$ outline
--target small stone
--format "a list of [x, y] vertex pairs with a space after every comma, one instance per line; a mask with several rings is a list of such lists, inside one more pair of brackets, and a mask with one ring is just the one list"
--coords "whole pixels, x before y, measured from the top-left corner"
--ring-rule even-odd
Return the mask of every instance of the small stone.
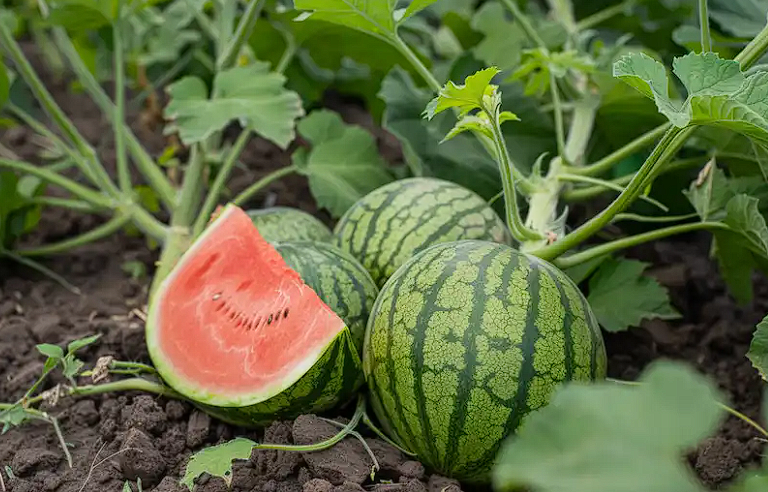
[[415, 461], [407, 461], [398, 466], [398, 471], [402, 476], [410, 478], [420, 479], [424, 478], [425, 473], [425, 469], [422, 463]]
[[126, 434], [120, 450], [119, 460], [123, 474], [126, 479], [133, 480], [141, 479], [144, 484], [151, 486], [157, 483], [162, 477], [166, 469], [166, 463], [163, 457], [154, 446], [150, 438], [143, 432], [136, 428], [131, 428]]
[[167, 418], [165, 413], [153, 397], [146, 395], [141, 395], [134, 398], [132, 404], [126, 406], [121, 409], [121, 418], [123, 425], [127, 428], [134, 427], [155, 435], [161, 434], [166, 429]]
[[16, 476], [21, 477], [28, 477], [38, 470], [54, 470], [62, 459], [61, 453], [57, 453], [43, 448], [26, 448], [18, 451], [11, 462], [11, 468]]
[[335, 487], [331, 483], [325, 480], [316, 478], [310, 480], [304, 484], [303, 488], [303, 492], [330, 492]]
[[205, 413], [198, 410], [194, 410], [190, 417], [187, 428], [186, 439], [187, 446], [194, 449], [203, 444], [207, 438], [209, 433], [211, 420], [208, 414]]
[[175, 400], [170, 400], [166, 405], [165, 410], [168, 420], [181, 420], [186, 415], [188, 410], [188, 406], [182, 402]]

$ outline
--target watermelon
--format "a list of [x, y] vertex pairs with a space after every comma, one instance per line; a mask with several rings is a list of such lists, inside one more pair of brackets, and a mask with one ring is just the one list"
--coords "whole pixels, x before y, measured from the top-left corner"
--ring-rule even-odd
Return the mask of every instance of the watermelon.
[[594, 314], [576, 285], [561, 271], [545, 261], [502, 244], [485, 241], [467, 240], [428, 247], [397, 270], [380, 292], [371, 314], [364, 343], [363, 368], [368, 385], [371, 405], [384, 431], [402, 446], [416, 453], [419, 460], [439, 473], [467, 483], [488, 484], [490, 470], [502, 440], [514, 432], [529, 413], [545, 405], [556, 386], [563, 381], [589, 381], [605, 378], [607, 361], [603, 339]]
[[250, 210], [246, 212], [258, 229], [262, 237], [269, 242], [288, 241], [315, 241], [332, 243], [333, 238], [332, 230], [311, 214], [295, 208], [277, 206], [263, 209]]
[[204, 410], [226, 422], [249, 427], [261, 426], [277, 419], [289, 419], [304, 413], [324, 411], [351, 399], [363, 382], [360, 358], [347, 325], [286, 263], [272, 245], [262, 237], [247, 214], [236, 206], [228, 205], [182, 257], [171, 273], [160, 285], [150, 301], [146, 330], [147, 347], [158, 373], [169, 386]]
[[336, 314], [340, 316], [350, 330], [355, 345], [361, 355], [364, 334], [368, 316], [378, 294], [378, 288], [364, 267], [353, 257], [331, 244], [307, 241], [275, 242], [275, 247], [290, 268], [299, 273], [302, 278]]
[[354, 256], [366, 267], [380, 288], [396, 269], [417, 253], [432, 245], [466, 239], [486, 240], [510, 245], [511, 237], [507, 227], [491, 207], [478, 195], [470, 190], [451, 182], [433, 178], [409, 178], [393, 182], [376, 189], [360, 199], [341, 217], [334, 230], [337, 245]]

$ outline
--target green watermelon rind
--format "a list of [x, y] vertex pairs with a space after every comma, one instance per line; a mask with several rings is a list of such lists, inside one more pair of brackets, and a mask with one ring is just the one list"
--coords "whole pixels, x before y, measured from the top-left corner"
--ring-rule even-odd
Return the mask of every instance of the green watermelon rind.
[[[566, 380], [592, 380], [605, 378], [607, 360], [605, 347], [597, 320], [579, 289], [564, 273], [541, 259], [493, 242], [468, 240], [430, 246], [401, 266], [382, 288], [369, 319], [364, 342], [363, 365], [371, 408], [385, 433], [399, 445], [417, 454], [417, 458], [435, 471], [467, 483], [489, 484], [492, 462], [504, 438], [516, 430], [531, 411], [546, 404], [555, 386]], [[488, 272], [499, 271], [498, 282], [472, 282], [473, 272], [481, 266]], [[529, 311], [528, 305], [547, 307], [544, 319], [538, 309]], [[466, 330], [450, 330], [438, 337], [439, 330], [464, 325]], [[569, 360], [562, 373], [556, 360]], [[558, 348], [557, 333], [562, 333], [562, 350]], [[541, 367], [548, 367], [552, 374], [547, 377]], [[519, 321], [510, 321], [516, 311]], [[562, 354], [562, 359], [545, 355]], [[561, 321], [550, 327], [551, 319]], [[492, 363], [496, 372], [488, 371]], [[460, 259], [451, 259], [458, 252]], [[562, 311], [562, 318], [553, 315]], [[529, 288], [534, 295], [526, 296]], [[553, 309], [558, 303], [563, 309]]]
[[333, 242], [333, 234], [331, 229], [313, 215], [295, 208], [280, 206], [275, 206], [267, 208], [249, 210], [245, 213], [250, 217], [265, 240], [271, 243], [287, 241], [312, 241], [328, 243]]
[[290, 268], [299, 273], [305, 283], [315, 291], [324, 303], [330, 307], [345, 323], [349, 329], [354, 343], [361, 355], [364, 335], [370, 311], [379, 293], [379, 289], [368, 272], [354, 257], [332, 244], [307, 241], [286, 241], [272, 244]]
[[[198, 238], [184, 254], [173, 271], [162, 282], [150, 301], [145, 330], [145, 337], [149, 355], [158, 373], [167, 385], [194, 404], [204, 407], [226, 409], [232, 419], [238, 411], [258, 413], [258, 408], [291, 389], [301, 388], [305, 377], [322, 370], [318, 363], [337, 346], [341, 347], [346, 361], [347, 354], [358, 373], [353, 384], [345, 378], [336, 385], [342, 391], [349, 387], [359, 387], [362, 380], [361, 359], [354, 347], [350, 330], [345, 325], [334, 338], [313, 356], [307, 357], [304, 364], [298, 367], [289, 375], [270, 387], [266, 392], [222, 395], [213, 391], [205, 390], [178, 374], [160, 349], [156, 336], [158, 332], [154, 327], [158, 324], [156, 309], [164, 292], [178, 270], [183, 264], [185, 258], [193, 256], [206, 237], [216, 232], [216, 222], [223, 219], [236, 206], [229, 204], [221, 212], [216, 219]], [[307, 402], [306, 411], [310, 411], [314, 408], [311, 402]], [[348, 379], [350, 371], [344, 371], [343, 376]], [[343, 399], [341, 393], [338, 400]]]
[[512, 237], [505, 223], [483, 198], [471, 190], [449, 181], [428, 177], [413, 177], [399, 180], [375, 189], [352, 205], [339, 220], [334, 228], [335, 244], [355, 257], [369, 272], [376, 283], [381, 287], [397, 268], [421, 251], [433, 245], [461, 240], [486, 240], [508, 245], [512, 244]]
[[277, 420], [292, 420], [303, 414], [320, 413], [347, 403], [353, 399], [364, 383], [364, 378], [361, 368], [361, 362], [348, 329], [342, 332], [327, 349], [315, 365], [300, 379], [286, 390], [263, 402], [243, 407], [227, 407], [208, 405], [198, 402], [194, 404], [203, 411], [227, 423], [244, 427], [263, 427]]

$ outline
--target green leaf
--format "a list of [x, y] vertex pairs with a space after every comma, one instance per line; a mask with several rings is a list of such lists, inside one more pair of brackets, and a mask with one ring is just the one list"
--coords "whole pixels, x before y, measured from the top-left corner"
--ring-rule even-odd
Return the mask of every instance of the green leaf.
[[97, 334], [90, 336], [86, 337], [76, 340], [72, 341], [68, 344], [67, 349], [68, 353], [72, 354], [77, 352], [83, 348], [96, 342], [101, 336], [101, 334]]
[[411, 0], [402, 17], [402, 21], [412, 16], [418, 12], [428, 7], [438, 0]]
[[232, 476], [232, 461], [237, 460], [245, 460], [249, 459], [257, 443], [246, 438], [236, 438], [236, 439], [214, 446], [206, 448], [192, 455], [188, 461], [184, 475], [181, 480], [181, 484], [187, 486], [189, 490], [193, 490], [195, 479], [206, 473], [214, 477], [220, 477], [226, 482], [227, 486], [231, 486]]
[[44, 355], [53, 359], [60, 360], [64, 358], [64, 352], [62, 348], [56, 345], [44, 343], [45, 344], [38, 344], [36, 347], [39, 352]]
[[339, 217], [357, 200], [377, 188], [394, 180], [393, 176], [386, 168], [386, 163], [379, 153], [374, 137], [362, 127], [351, 125], [345, 125], [337, 113], [326, 110], [313, 111], [299, 123], [299, 132], [312, 142], [313, 147], [306, 157], [302, 156], [300, 168], [302, 173], [308, 176], [310, 189], [319, 206], [328, 209], [333, 216]]
[[124, 484], [122, 492], [133, 492], [132, 488], [131, 487], [130, 482], [126, 481]]
[[394, 17], [396, 0], [294, 0], [295, 9], [309, 11], [295, 20], [301, 20], [310, 19], [335, 23], [387, 39], [391, 39], [395, 34], [397, 23]]
[[759, 199], [745, 194], [741, 194], [732, 198], [726, 206], [726, 216], [724, 222], [734, 231], [741, 234], [746, 240], [745, 246], [754, 253], [768, 259], [768, 227], [765, 220], [759, 209]]
[[551, 79], [553, 75], [557, 78], [562, 78], [571, 70], [587, 74], [594, 71], [595, 65], [592, 59], [574, 50], [553, 53], [541, 48], [536, 48], [524, 51], [520, 67], [511, 74], [510, 80], [517, 80], [528, 78], [525, 91], [526, 95], [535, 95], [540, 97], [550, 89]]
[[618, 78], [648, 97], [654, 100], [659, 111], [666, 116], [677, 126], [686, 126], [689, 120], [681, 111], [681, 104], [670, 99], [669, 93], [667, 72], [663, 65], [644, 53], [632, 53], [624, 56], [614, 63], [613, 72], [614, 76]]
[[50, 13], [46, 20], [49, 24], [61, 26], [74, 31], [82, 31], [97, 30], [112, 23], [117, 18], [117, 4], [115, 0], [56, 0], [50, 3]]
[[191, 76], [185, 77], [170, 85], [168, 89], [171, 99], [165, 110], [165, 116], [173, 122], [165, 128], [166, 133], [178, 132], [182, 141], [187, 144], [203, 141], [213, 133], [222, 129], [233, 120], [238, 120], [241, 124], [285, 149], [295, 136], [295, 120], [304, 114], [301, 101], [297, 94], [284, 88], [285, 76], [269, 71], [268, 63], [258, 62], [252, 65], [234, 68], [217, 73], [214, 79], [212, 92], [209, 99], [204, 82], [199, 78]]
[[71, 380], [78, 375], [84, 366], [84, 362], [77, 358], [72, 353], [68, 353], [62, 360], [62, 372], [65, 377]]
[[494, 87], [490, 83], [494, 76], [501, 71], [495, 67], [490, 67], [479, 71], [467, 77], [463, 85], [456, 85], [453, 81], [448, 81], [441, 89], [439, 93], [427, 106], [425, 113], [430, 120], [437, 114], [449, 108], [458, 108], [461, 115], [465, 114], [475, 109], [482, 108], [485, 103], [485, 97], [491, 95], [494, 91]]
[[671, 306], [667, 290], [654, 279], [642, 274], [649, 264], [634, 260], [618, 259], [611, 258], [604, 260], [590, 279], [588, 301], [602, 327], [607, 331], [616, 332], [639, 326], [642, 320], [654, 318], [667, 319], [675, 319], [680, 317], [679, 313]]
[[682, 57], [675, 58], [673, 64], [673, 71], [684, 85], [688, 93], [689, 97], [706, 95], [710, 96], [727, 95], [738, 91], [746, 79], [741, 71], [739, 63], [733, 60], [721, 59], [716, 53], [708, 52], [706, 53], [690, 53]]
[[763, 379], [768, 381], [768, 316], [766, 316], [756, 327], [747, 355], [747, 357], [758, 371]]
[[2, 424], [2, 428], [0, 431], [0, 435], [6, 433], [10, 428], [17, 427], [31, 419], [28, 413], [24, 411], [23, 407], [20, 405], [14, 405], [9, 409], [4, 411], [0, 411], [0, 424]]
[[684, 454], [700, 441], [714, 432], [723, 415], [715, 385], [686, 365], [669, 361], [659, 361], [651, 364], [644, 372], [637, 387], [606, 382], [566, 384], [557, 390], [547, 406], [529, 415], [515, 436], [509, 438], [500, 451], [493, 472], [494, 490], [507, 491], [525, 488], [539, 492], [639, 492], [703, 492], [704, 488], [696, 480], [689, 467], [685, 466]]

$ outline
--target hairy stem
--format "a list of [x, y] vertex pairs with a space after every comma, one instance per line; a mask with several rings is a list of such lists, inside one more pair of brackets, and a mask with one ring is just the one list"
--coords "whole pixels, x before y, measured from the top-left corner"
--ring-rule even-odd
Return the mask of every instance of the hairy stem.
[[241, 205], [250, 199], [259, 192], [275, 181], [276, 181], [299, 170], [296, 166], [291, 165], [283, 168], [278, 169], [268, 174], [247, 188], [235, 197], [231, 202], [236, 205]]
[[502, 2], [513, 15], [514, 19], [519, 23], [521, 28], [531, 42], [531, 43], [540, 48], [545, 48], [545, 44], [541, 37], [537, 33], [530, 20], [520, 9], [515, 0], [502, 0]]
[[176, 202], [176, 191], [169, 180], [162, 171], [136, 137], [125, 122], [117, 122], [115, 116], [116, 108], [93, 75], [88, 69], [65, 31], [61, 28], [54, 28], [54, 34], [59, 47], [85, 89], [107, 118], [114, 124], [119, 124], [118, 130], [123, 132], [127, 147], [131, 154], [138, 169], [158, 196], [161, 202], [171, 211], [175, 210]]
[[[125, 82], [124, 51], [121, 31], [123, 26], [123, 20], [119, 19], [114, 23], [113, 30], [113, 43], [114, 85], [116, 105], [113, 125], [115, 140], [116, 164], [118, 176], [118, 181], [121, 191], [126, 194], [131, 192], [132, 187], [125, 142], [125, 136], [122, 130], [122, 125], [125, 119]], [[118, 0], [117, 7], [119, 12], [122, 5], [122, 0]]]
[[[219, 70], [224, 70], [230, 68], [235, 64], [239, 52], [250, 36], [257, 21], [265, 0], [251, 0], [239, 22], [233, 38], [224, 48], [217, 61], [217, 66]], [[220, 31], [219, 36], [224, 36]]]
[[207, 194], [205, 201], [194, 223], [193, 230], [193, 237], [197, 237], [204, 229], [217, 203], [221, 192], [232, 170], [236, 164], [251, 135], [251, 131], [247, 129], [243, 129], [230, 150], [213, 183]]
[[24, 162], [5, 159], [0, 159], [0, 168], [7, 168], [30, 174], [40, 178], [71, 193], [81, 199], [102, 210], [107, 210], [113, 208], [114, 204], [112, 199], [59, 174], [48, 169]]
[[701, 40], [702, 53], [710, 52], [712, 49], [711, 37], [710, 32], [707, 0], [698, 0], [699, 12], [699, 16]]
[[[559, 173], [557, 178], [564, 181], [579, 182], [583, 182], [588, 183], [611, 190], [617, 191], [620, 193], [625, 189], [624, 187], [611, 181], [607, 181], [592, 177], [565, 173]], [[669, 209], [664, 204], [652, 198], [642, 195], [638, 198], [653, 205], [666, 212]]]
[[110, 236], [115, 233], [130, 222], [131, 217], [127, 215], [117, 215], [106, 223], [87, 232], [71, 238], [56, 243], [46, 244], [40, 247], [24, 249], [15, 251], [18, 255], [27, 257], [44, 256], [62, 253], [84, 245], [89, 244]]
[[386, 40], [399, 51], [417, 71], [422, 78], [433, 92], [439, 93], [441, 89], [441, 85], [431, 72], [405, 42], [398, 36]]
[[623, 212], [642, 191], [646, 178], [652, 174], [656, 169], [664, 164], [663, 156], [670, 158], [683, 144], [689, 132], [673, 127], [667, 132], [621, 194], [605, 209], [597, 215], [566, 236], [550, 245], [532, 252], [543, 259], [551, 261], [582, 243], [596, 233], [611, 221], [616, 214]]
[[693, 223], [681, 224], [658, 229], [645, 233], [627, 237], [608, 242], [568, 256], [560, 257], [554, 260], [554, 264], [562, 269], [569, 268], [580, 264], [600, 256], [639, 245], [644, 243], [661, 239], [671, 236], [699, 230], [731, 230], [728, 226], [719, 222], [695, 222]]
[[574, 174], [597, 175], [603, 174], [611, 169], [624, 159], [641, 150], [651, 145], [664, 135], [665, 132], [671, 127], [671, 123], [666, 123], [638, 137], [621, 148], [602, 158], [596, 162], [577, 169], [571, 169], [568, 171]]

